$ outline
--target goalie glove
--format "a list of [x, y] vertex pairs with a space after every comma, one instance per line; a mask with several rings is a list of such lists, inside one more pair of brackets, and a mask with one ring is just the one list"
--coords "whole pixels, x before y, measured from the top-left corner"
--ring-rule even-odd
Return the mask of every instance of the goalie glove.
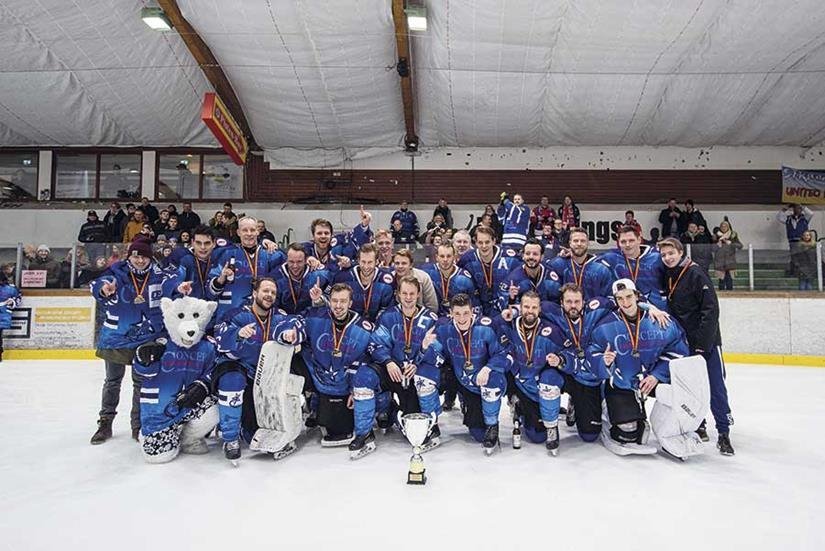
[[158, 339], [158, 340], [140, 345], [136, 350], [135, 356], [139, 363], [145, 366], [148, 366], [156, 362], [160, 361], [165, 351], [166, 343], [166, 339]]
[[176, 398], [176, 402], [179, 408], [193, 408], [200, 404], [209, 394], [209, 390], [206, 384], [200, 380], [196, 380], [179, 393]]

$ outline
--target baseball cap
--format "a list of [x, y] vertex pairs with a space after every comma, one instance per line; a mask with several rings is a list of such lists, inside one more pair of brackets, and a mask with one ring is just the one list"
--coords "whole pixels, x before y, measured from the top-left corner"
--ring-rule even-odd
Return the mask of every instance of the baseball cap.
[[618, 291], [625, 290], [637, 291], [635, 284], [631, 279], [623, 278], [616, 281], [612, 284], [612, 294], [615, 295]]

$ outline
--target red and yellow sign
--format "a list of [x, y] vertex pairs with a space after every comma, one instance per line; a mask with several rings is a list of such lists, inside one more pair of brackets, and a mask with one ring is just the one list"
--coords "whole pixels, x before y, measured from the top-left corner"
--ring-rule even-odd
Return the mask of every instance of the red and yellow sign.
[[236, 164], [244, 165], [248, 151], [248, 144], [238, 125], [224, 104], [215, 93], [205, 93], [201, 116], [202, 120], [212, 132], [223, 148]]

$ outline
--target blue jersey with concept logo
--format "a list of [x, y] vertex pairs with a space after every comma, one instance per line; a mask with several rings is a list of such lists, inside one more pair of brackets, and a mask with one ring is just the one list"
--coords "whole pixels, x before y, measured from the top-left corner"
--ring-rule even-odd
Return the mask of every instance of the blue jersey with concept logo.
[[[604, 317], [592, 332], [590, 344], [587, 351], [592, 369], [603, 378], [610, 378], [614, 387], [629, 390], [637, 390], [641, 379], [648, 375], [652, 375], [661, 383], [670, 383], [669, 361], [689, 355], [689, 349], [682, 329], [673, 321], [663, 329], [644, 310], [639, 310], [637, 323], [630, 321], [619, 311], [615, 311]], [[614, 362], [610, 367], [605, 366], [603, 355], [608, 344], [617, 354]]]
[[629, 259], [618, 249], [604, 253], [598, 260], [610, 270], [612, 278], [611, 283], [619, 279], [625, 278], [633, 280], [639, 292], [650, 302], [660, 309], [667, 311], [667, 301], [662, 288], [665, 274], [665, 268], [657, 248], [642, 244], [640, 256], [636, 259]]
[[175, 400], [179, 392], [195, 381], [201, 380], [209, 387], [211, 383], [211, 375], [217, 355], [214, 341], [208, 336], [189, 348], [180, 346], [171, 341], [167, 342], [165, 351], [160, 360], [148, 365], [141, 364], [136, 358], [134, 364], [135, 371], [142, 377], [140, 400], [141, 431], [145, 434], [150, 434], [164, 429], [180, 421], [190, 410], [178, 407]]
[[584, 304], [584, 309], [577, 320], [573, 321], [568, 318], [558, 303], [545, 302], [541, 303], [542, 317], [555, 325], [562, 340], [562, 348], [557, 354], [563, 358], [563, 364], [558, 368], [562, 371], [571, 375], [579, 382], [588, 386], [595, 386], [601, 383], [603, 379], [598, 370], [591, 369], [587, 349], [591, 339], [592, 331], [604, 317], [613, 311], [613, 304], [606, 298], [594, 298]]
[[371, 242], [373, 238], [373, 232], [369, 226], [364, 226], [359, 224], [349, 231], [332, 235], [328, 250], [324, 253], [319, 252], [313, 241], [308, 241], [303, 243], [304, 250], [307, 257], [313, 257], [320, 261], [324, 266], [328, 270], [334, 274], [339, 270], [337, 259], [340, 256], [346, 257], [354, 262], [356, 258], [358, 251], [363, 244]]
[[437, 356], [432, 345], [425, 351], [421, 349], [422, 342], [427, 332], [437, 324], [438, 316], [426, 307], [419, 307], [413, 317], [405, 319], [400, 305], [396, 305], [384, 311], [378, 318], [375, 329], [371, 336], [370, 355], [375, 363], [385, 366], [391, 361], [402, 367], [405, 362], [411, 362], [419, 366], [426, 365], [435, 365], [437, 361]]
[[231, 243], [222, 238], [218, 238], [214, 249], [210, 252], [210, 257], [205, 261], [198, 260], [194, 253], [185, 247], [176, 247], [171, 255], [172, 263], [181, 268], [183, 281], [192, 281], [192, 293], [188, 296], [210, 301], [217, 301], [219, 296], [212, 293], [209, 285], [210, 273], [216, 265], [222, 250]]
[[483, 314], [488, 316], [497, 314], [508, 304], [509, 274], [522, 263], [516, 255], [516, 251], [509, 249], [505, 250], [499, 247], [495, 247], [491, 263], [487, 264], [482, 261], [477, 250], [469, 250], [461, 256], [457, 265], [469, 272], [477, 290]]
[[525, 330], [521, 325], [522, 316], [515, 317], [512, 321], [508, 322], [499, 316], [494, 323], [498, 334], [506, 337], [506, 345], [512, 359], [510, 371], [513, 375], [517, 386], [530, 397], [537, 401], [539, 394], [539, 376], [544, 369], [554, 369], [546, 363], [546, 356], [552, 353], [558, 355], [563, 345], [563, 339], [557, 327], [552, 323], [542, 320], [537, 320], [537, 324], [533, 331]]
[[367, 285], [362, 284], [360, 277], [360, 266], [355, 266], [347, 270], [338, 272], [334, 279], [334, 283], [346, 283], [352, 290], [352, 304], [351, 309], [370, 322], [374, 322], [382, 311], [394, 304], [394, 276], [388, 271], [377, 267]]
[[[252, 294], [253, 280], [263, 277], [272, 277], [280, 266], [285, 262], [286, 258], [283, 252], [279, 250], [271, 253], [259, 245], [254, 248], [251, 253], [239, 245], [234, 245], [221, 249], [215, 263], [210, 272], [210, 287], [209, 292], [218, 298], [218, 307], [214, 316], [216, 323], [221, 323], [229, 311], [237, 308], [249, 302]], [[218, 278], [226, 265], [231, 264], [233, 260], [235, 268], [234, 281], [226, 281], [224, 285], [218, 284]]]
[[[523, 294], [529, 291], [535, 291], [543, 301], [557, 301], [560, 295], [559, 276], [553, 271], [540, 263], [538, 267], [538, 273], [534, 279], [527, 274], [525, 265], [521, 265], [512, 271], [509, 276], [508, 287], [508, 299], [513, 302], [518, 302]], [[518, 287], [518, 295], [513, 299], [509, 299], [509, 286], [511, 282]]]
[[[264, 343], [270, 340], [276, 340], [282, 344], [289, 344], [280, 339], [283, 332], [290, 329], [300, 330], [302, 326], [302, 321], [300, 317], [289, 315], [282, 311], [272, 308], [266, 318], [259, 318], [252, 310], [252, 306], [246, 305], [230, 312], [225, 316], [225, 320], [215, 329], [215, 338], [220, 356], [217, 363], [236, 361], [246, 368], [249, 377], [253, 377], [256, 369], [261, 349]], [[239, 333], [242, 328], [253, 323], [256, 330], [254, 334], [247, 338], [240, 337]]]
[[350, 310], [345, 324], [339, 330], [334, 324], [330, 310], [326, 307], [313, 307], [308, 310], [299, 334], [302, 356], [318, 392], [333, 396], [345, 396], [351, 392], [351, 378], [360, 366], [369, 363], [368, 349], [373, 326], [370, 322], [364, 319], [356, 312]]
[[332, 282], [332, 276], [329, 271], [322, 269], [311, 271], [307, 266], [299, 277], [295, 278], [289, 273], [287, 264], [283, 264], [274, 275], [277, 288], [277, 305], [285, 312], [289, 314], [303, 314], [312, 304], [310, 293], [311, 288], [317, 284], [325, 291]]
[[460, 332], [451, 319], [441, 318], [436, 327], [437, 340], [432, 346], [439, 359], [438, 363], [447, 362], [451, 367], [459, 382], [470, 391], [479, 395], [482, 391], [474, 383], [476, 375], [481, 368], [488, 367], [493, 371], [503, 374], [510, 369], [512, 359], [508, 352], [506, 336], [497, 335], [492, 325], [492, 320], [487, 317], [476, 317], [467, 332]]
[[507, 198], [503, 203], [498, 206], [497, 213], [498, 217], [503, 227], [502, 247], [507, 248], [521, 249], [524, 245], [527, 239], [529, 233], [530, 217], [531, 212], [528, 206], [523, 204], [517, 205]]
[[[12, 310], [19, 308], [21, 301], [20, 293], [18, 289], [14, 284], [9, 283], [0, 285], [0, 330], [11, 328], [12, 323]], [[9, 307], [6, 303], [10, 298], [13, 302], [13, 305]]]
[[556, 257], [546, 264], [548, 268], [558, 275], [560, 286], [572, 282], [582, 288], [585, 302], [598, 297], [610, 297], [612, 293], [611, 287], [613, 280], [612, 271], [594, 255], [588, 254], [581, 265], [569, 257]]
[[454, 266], [447, 276], [439, 268], [437, 263], [426, 263], [419, 268], [428, 275], [433, 284], [439, 306], [437, 314], [440, 316], [445, 316], [449, 314], [449, 301], [455, 296], [462, 293], [468, 295], [471, 301], [474, 311], [478, 313], [480, 304], [477, 291], [472, 278], [466, 270]]
[[[153, 261], [144, 276], [133, 274], [128, 261], [124, 260], [116, 263], [90, 284], [92, 295], [105, 310], [105, 315], [98, 341], [98, 349], [136, 348], [140, 345], [166, 335], [159, 302], [162, 297], [173, 298], [178, 295], [177, 288], [182, 282], [179, 270], [170, 268], [165, 270]], [[117, 287], [116, 291], [111, 297], [104, 297], [100, 291], [106, 282], [114, 282]]]

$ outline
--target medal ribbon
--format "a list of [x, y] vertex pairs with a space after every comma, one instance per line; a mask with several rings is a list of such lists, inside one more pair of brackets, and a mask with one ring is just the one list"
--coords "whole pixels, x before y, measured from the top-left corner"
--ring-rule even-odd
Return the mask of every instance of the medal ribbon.
[[624, 259], [632, 280], [635, 283], [637, 279], [640, 265], [640, 258], [636, 259], [635, 270], [631, 268], [630, 264], [630, 260], [625, 255]]
[[576, 269], [576, 264], [571, 256], [570, 261], [571, 269], [573, 274], [574, 282], [580, 289], [582, 286], [583, 278], [587, 263], [587, 260], [582, 264], [580, 273]]
[[342, 342], [349, 325], [348, 322], [341, 331], [340, 334], [337, 332], [335, 320], [333, 318], [332, 323], [332, 329], [333, 341], [334, 353], [340, 353], [340, 350]]
[[629, 338], [631, 342], [632, 349], [632, 353], [638, 354], [638, 350], [639, 334], [641, 323], [641, 313], [638, 314], [639, 318], [637, 321], [635, 329], [635, 337], [629, 322], [623, 313], [620, 312], [623, 321], [628, 331]]
[[405, 340], [405, 348], [411, 349], [412, 332], [414, 323], [414, 320], [418, 313], [418, 309], [416, 306], [416, 310], [412, 317], [408, 317], [402, 313], [404, 334]]
[[257, 263], [258, 253], [259, 249], [257, 247], [255, 252], [250, 256], [247, 252], [245, 248], [241, 247], [242, 250], [250, 266], [250, 269], [252, 273], [252, 279], [255, 280], [257, 279], [258, 266]]
[[583, 328], [583, 322], [580, 317], [579, 323], [578, 334], [576, 331], [573, 324], [569, 318], [565, 314], [565, 320], [566, 320], [570, 330], [574, 344], [577, 350], [577, 351], [581, 350], [581, 340]]
[[[441, 283], [442, 297], [442, 301], [448, 301], [449, 284], [451, 279], [455, 273], [455, 266], [450, 275], [445, 279], [444, 275], [440, 268], [438, 270], [440, 277]], [[486, 281], [486, 275], [485, 278]]]
[[522, 323], [520, 321], [518, 327], [518, 332], [520, 336], [525, 344], [527, 359], [528, 364], [532, 362], [533, 353], [535, 345], [535, 339], [538, 329], [538, 322], [536, 325], [528, 334], [523, 331]]
[[201, 271], [201, 262], [196, 256], [195, 258], [196, 264], [195, 264], [201, 285], [202, 289], [205, 294], [206, 286], [206, 275], [208, 275], [211, 265], [211, 255], [206, 263], [206, 267], [204, 271]]
[[373, 292], [375, 276], [377, 275], [377, 271], [373, 275], [373, 280], [369, 284], [366, 290], [361, 283], [360, 276], [360, 270], [359, 268], [358, 282], [366, 292], [365, 291], [363, 300], [364, 308], [364, 312], [367, 317], [369, 314], [369, 309]]
[[129, 274], [133, 283], [134, 288], [136, 293], [136, 299], [139, 295], [141, 298], [148, 282], [149, 278], [149, 273], [147, 272], [144, 279], [143, 284], [139, 286], [135, 277], [131, 271]]
[[301, 280], [295, 283], [299, 283], [298, 291], [297, 295], [294, 288], [293, 283], [293, 277], [289, 274], [287, 269], [287, 281], [289, 286], [291, 298], [296, 309], [297, 309], [297, 303], [300, 293], [303, 280], [303, 275]]
[[693, 262], [689, 260], [682, 269], [679, 274], [675, 282], [674, 283], [669, 275], [668, 280], [668, 288], [669, 290], [668, 295], [668, 299], [670, 299], [683, 276], [693, 263]]
[[456, 328], [459, 334], [461, 344], [465, 357], [465, 364], [472, 362], [471, 357], [471, 346], [472, 324], [467, 331], [467, 338], [465, 344], [465, 339], [462, 331], [456, 326]]
[[261, 329], [263, 333], [263, 338], [262, 340], [264, 343], [270, 340], [270, 336], [271, 312], [268, 312], [266, 318], [266, 323], [258, 316], [253, 307], [251, 310], [255, 318], [258, 325]]

